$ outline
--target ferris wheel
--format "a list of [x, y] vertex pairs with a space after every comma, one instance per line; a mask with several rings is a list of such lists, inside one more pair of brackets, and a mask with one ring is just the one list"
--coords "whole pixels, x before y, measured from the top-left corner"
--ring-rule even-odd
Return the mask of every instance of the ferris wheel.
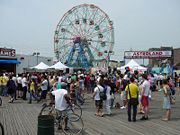
[[79, 5], [74, 7], [64, 14], [64, 15], [59, 22], [56, 28], [54, 38], [54, 52], [56, 56], [56, 58], [66, 65], [70, 67], [77, 67], [86, 68], [99, 66], [108, 63], [110, 59], [110, 57], [113, 53], [114, 37], [114, 32], [113, 23], [110, 19], [106, 13], [96, 6], [91, 4], [82, 4], [84, 5]]

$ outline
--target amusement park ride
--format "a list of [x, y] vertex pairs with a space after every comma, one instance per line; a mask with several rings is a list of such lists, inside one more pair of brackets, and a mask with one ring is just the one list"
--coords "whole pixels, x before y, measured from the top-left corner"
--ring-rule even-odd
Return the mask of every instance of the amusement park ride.
[[82, 4], [84, 5], [79, 5], [74, 7], [64, 14], [64, 15], [59, 22], [56, 28], [54, 38], [54, 51], [57, 59], [61, 61], [61, 62], [70, 67], [86, 68], [95, 67], [107, 67], [109, 63], [110, 57], [113, 53], [114, 37], [114, 32], [113, 23], [110, 19], [106, 13], [96, 6], [91, 4]]

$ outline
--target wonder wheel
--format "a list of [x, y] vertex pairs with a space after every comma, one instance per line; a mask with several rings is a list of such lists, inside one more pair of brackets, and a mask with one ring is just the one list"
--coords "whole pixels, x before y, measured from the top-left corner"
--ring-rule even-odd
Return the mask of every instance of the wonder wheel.
[[110, 59], [110, 56], [113, 54], [114, 36], [113, 22], [110, 19], [106, 13], [96, 6], [91, 4], [82, 4], [84, 5], [79, 5], [74, 7], [64, 14], [64, 15], [59, 22], [56, 28], [54, 38], [54, 51], [57, 59], [59, 60], [66, 65], [70, 67], [78, 67], [85, 68], [94, 67], [107, 66], [108, 63]]

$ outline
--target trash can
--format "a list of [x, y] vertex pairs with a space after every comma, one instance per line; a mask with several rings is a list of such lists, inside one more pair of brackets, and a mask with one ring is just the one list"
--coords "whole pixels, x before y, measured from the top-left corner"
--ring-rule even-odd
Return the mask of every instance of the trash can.
[[38, 131], [37, 135], [54, 135], [54, 117], [50, 115], [39, 115], [38, 118], [38, 130], [37, 133]]

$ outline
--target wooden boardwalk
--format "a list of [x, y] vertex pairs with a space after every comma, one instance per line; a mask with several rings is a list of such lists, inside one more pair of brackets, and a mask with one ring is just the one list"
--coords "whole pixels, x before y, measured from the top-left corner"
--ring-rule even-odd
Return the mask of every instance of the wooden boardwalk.
[[[180, 135], [180, 94], [176, 94], [176, 104], [172, 108], [172, 120], [168, 122], [161, 121], [162, 116], [163, 112], [162, 107], [162, 92], [153, 92], [153, 99], [150, 105], [150, 119], [147, 121], [141, 121], [138, 119], [142, 116], [140, 115], [137, 116], [137, 122], [127, 122], [127, 114], [126, 110], [114, 109], [112, 110], [113, 114], [112, 116], [98, 117], [94, 116], [95, 109], [93, 101], [88, 94], [86, 102], [82, 107], [83, 111], [84, 130], [83, 135], [131, 135], [129, 134], [138, 135]], [[37, 135], [37, 120], [38, 114], [41, 108], [42, 102], [40, 103], [33, 102], [31, 105], [26, 102], [28, 101], [16, 100], [13, 104], [7, 103], [8, 98], [3, 97], [3, 106], [0, 107], [0, 122], [4, 125], [5, 131], [5, 135]], [[56, 134], [62, 134], [61, 131], [56, 131]], [[119, 100], [118, 95], [115, 101]]]

